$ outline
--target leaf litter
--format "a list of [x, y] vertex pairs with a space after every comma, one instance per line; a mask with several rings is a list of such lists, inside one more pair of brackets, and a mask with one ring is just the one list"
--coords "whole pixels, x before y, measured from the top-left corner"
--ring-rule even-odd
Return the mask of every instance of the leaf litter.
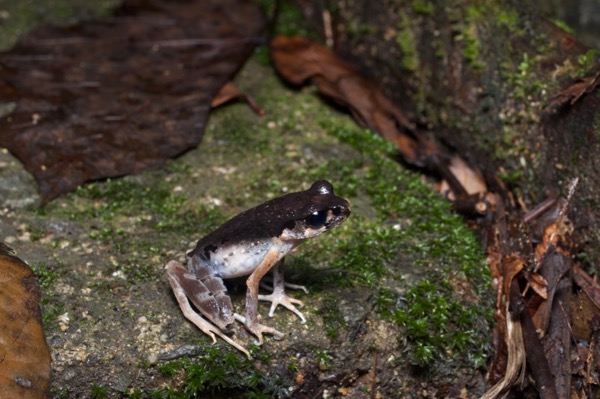
[[87, 22], [64, 28], [46, 26], [36, 29], [21, 39], [13, 49], [0, 55], [0, 95], [8, 112], [0, 120], [0, 143], [18, 158], [37, 181], [43, 202], [47, 202], [87, 181], [138, 173], [147, 169], [160, 167], [169, 159], [197, 146], [201, 139], [213, 98], [229, 80], [261, 41], [265, 19], [258, 8], [243, 1], [185, 1], [181, 2], [128, 0], [117, 10], [112, 18]]

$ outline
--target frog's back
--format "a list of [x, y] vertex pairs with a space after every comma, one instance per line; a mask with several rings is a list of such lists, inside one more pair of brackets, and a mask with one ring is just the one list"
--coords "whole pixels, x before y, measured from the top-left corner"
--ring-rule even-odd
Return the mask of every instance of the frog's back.
[[[330, 209], [336, 206], [346, 209], [348, 205], [345, 200], [336, 196], [330, 183], [326, 181], [318, 181], [313, 184], [310, 189], [285, 195], [266, 202], [239, 214], [199, 241], [193, 251], [188, 254], [189, 258], [197, 257], [211, 263], [215, 262], [215, 257], [225, 259], [225, 253], [235, 253], [240, 258], [249, 251], [253, 251], [252, 257], [257, 259], [264, 254], [273, 243], [273, 239], [281, 237], [285, 229], [293, 230], [298, 221], [303, 221], [311, 215], [324, 209]], [[298, 243], [289, 242], [292, 247]], [[217, 251], [221, 254], [216, 256]]]
[[242, 243], [252, 241], [268, 240], [280, 236], [285, 228], [289, 228], [294, 221], [302, 218], [311, 211], [312, 207], [307, 205], [306, 192], [300, 192], [286, 195], [266, 202], [243, 212], [234, 217], [200, 240], [192, 252], [196, 253], [204, 247], [210, 245], [226, 245], [230, 243]]

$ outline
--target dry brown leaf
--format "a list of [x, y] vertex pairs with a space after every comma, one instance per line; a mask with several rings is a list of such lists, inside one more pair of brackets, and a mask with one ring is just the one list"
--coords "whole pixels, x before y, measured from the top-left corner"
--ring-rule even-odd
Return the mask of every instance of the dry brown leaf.
[[[471, 195], [483, 193], [488, 191], [486, 184], [481, 171], [472, 168], [461, 158], [455, 155], [451, 159], [448, 167], [450, 171], [460, 183], [466, 192], [467, 195]], [[439, 191], [443, 193], [448, 193], [448, 199], [454, 200], [456, 196], [450, 192], [451, 188], [446, 180], [442, 180]]]
[[514, 278], [526, 267], [526, 263], [521, 257], [516, 254], [512, 254], [507, 256], [503, 259], [502, 265], [504, 286], [502, 287], [504, 297], [507, 298], [509, 293], [511, 284]]
[[0, 398], [47, 398], [49, 393], [50, 371], [50, 353], [44, 335], [39, 305], [40, 291], [35, 276], [29, 266], [16, 256], [12, 255], [8, 247], [0, 242], [0, 321]]
[[433, 142], [428, 146], [411, 135], [415, 128], [405, 115], [401, 109], [394, 105], [376, 85], [357, 71], [353, 66], [342, 60], [326, 48], [304, 37], [297, 36], [293, 37], [276, 36], [271, 42], [271, 55], [277, 71], [287, 80], [293, 84], [300, 85], [309, 80], [326, 96], [344, 106], [349, 107], [353, 115], [358, 122], [371, 128], [396, 145], [408, 162], [422, 167], [425, 163], [426, 153], [433, 150]]
[[264, 111], [254, 99], [253, 97], [240, 91], [232, 82], [227, 82], [219, 91], [213, 98], [211, 102], [211, 108], [215, 108], [219, 106], [234, 100], [241, 100], [246, 101], [251, 108], [259, 115], [264, 115]]
[[526, 279], [529, 287], [531, 287], [541, 298], [546, 299], [548, 298], [548, 293], [547, 291], [548, 287], [548, 283], [546, 279], [538, 273], [528, 271], [523, 274]]
[[595, 90], [600, 82], [600, 71], [591, 76], [583, 77], [578, 79], [552, 98], [549, 102], [547, 110], [552, 111], [568, 106], [574, 105], [583, 95], [588, 94]]
[[232, 76], [260, 42], [265, 20], [259, 8], [246, 0], [190, 0], [173, 2], [165, 0], [125, 0], [112, 18], [96, 21], [89, 21], [67, 28], [41, 27], [23, 37], [12, 50], [0, 55], [0, 98], [15, 105], [13, 112], [0, 118], [0, 145], [9, 149], [36, 178], [42, 198], [45, 202], [74, 189], [85, 181], [136, 173], [163, 165], [171, 157], [177, 156], [199, 144], [213, 97]]

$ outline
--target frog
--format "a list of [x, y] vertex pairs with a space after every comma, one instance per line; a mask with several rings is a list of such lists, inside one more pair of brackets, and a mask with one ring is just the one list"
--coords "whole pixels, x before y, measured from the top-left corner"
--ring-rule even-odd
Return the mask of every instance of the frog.
[[[308, 290], [303, 286], [285, 283], [283, 265], [285, 256], [303, 242], [338, 226], [347, 219], [351, 211], [349, 201], [334, 194], [333, 184], [326, 180], [317, 180], [306, 190], [287, 194], [270, 200], [237, 215], [197, 242], [193, 250], [186, 254], [187, 268], [179, 261], [171, 260], [165, 266], [166, 274], [175, 297], [185, 317], [216, 342], [216, 335], [251, 358], [247, 349], [232, 338], [235, 321], [242, 323], [248, 331], [256, 337], [258, 345], [263, 345], [263, 334], [270, 334], [276, 339], [280, 339], [285, 335], [277, 330], [261, 323], [258, 308], [258, 301], [271, 301], [269, 317], [273, 317], [276, 308], [280, 305], [294, 313], [303, 325], [307, 320], [298, 308], [302, 308], [304, 303], [287, 295], [284, 288]], [[246, 277], [245, 315], [234, 312], [231, 299], [223, 280]], [[259, 286], [263, 277], [272, 270], [272, 290], [270, 294], [259, 294]]]

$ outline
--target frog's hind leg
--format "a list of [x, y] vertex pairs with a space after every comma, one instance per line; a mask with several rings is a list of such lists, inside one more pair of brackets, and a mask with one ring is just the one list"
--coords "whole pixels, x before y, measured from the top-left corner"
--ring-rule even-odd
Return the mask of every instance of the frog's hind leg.
[[[178, 261], [170, 261], [165, 267], [170, 284], [181, 309], [185, 317], [197, 326], [201, 330], [212, 338], [214, 344], [216, 341], [215, 333], [228, 343], [245, 354], [248, 358], [252, 358], [245, 348], [223, 333], [221, 329], [203, 318], [191, 307], [190, 299], [199, 310], [204, 312], [207, 308], [207, 302], [209, 304], [208, 308], [217, 306], [218, 301], [214, 298], [216, 294], [208, 294], [207, 291], [211, 292], [207, 286], [193, 274], [186, 269]], [[229, 297], [225, 295], [229, 302], [229, 306], [232, 322], [234, 318]], [[209, 296], [215, 301], [206, 301], [204, 297]]]
[[175, 266], [168, 267], [175, 262], [173, 261], [166, 265], [167, 273], [176, 278], [189, 299], [204, 316], [223, 331], [227, 331], [234, 322], [233, 308], [230, 297], [227, 294], [227, 290], [221, 278], [215, 274], [213, 270], [191, 259], [192, 264], [188, 265], [193, 272], [187, 270], [179, 263]]

